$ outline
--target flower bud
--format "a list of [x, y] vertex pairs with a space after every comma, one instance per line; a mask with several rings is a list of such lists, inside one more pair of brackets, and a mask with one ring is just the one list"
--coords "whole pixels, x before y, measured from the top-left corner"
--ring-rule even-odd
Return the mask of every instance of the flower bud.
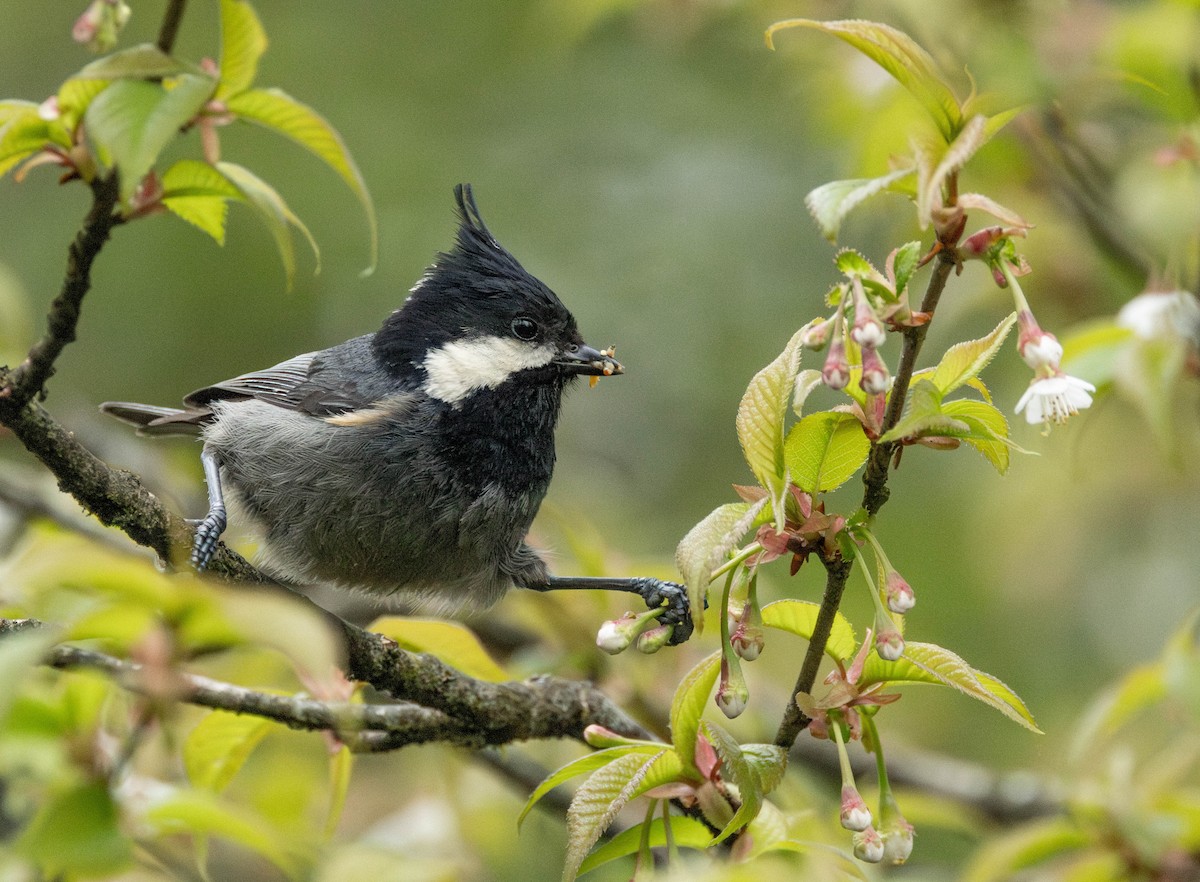
[[764, 635], [762, 629], [755, 625], [743, 623], [738, 624], [731, 635], [730, 641], [734, 650], [741, 659], [748, 661], [753, 661], [759, 657], [764, 645]]
[[836, 338], [831, 346], [822, 371], [822, 377], [825, 385], [834, 390], [840, 390], [845, 388], [849, 381], [849, 366], [844, 343], [840, 338]]
[[638, 620], [632, 614], [628, 613], [620, 619], [606, 621], [602, 624], [597, 634], [596, 643], [599, 648], [607, 653], [615, 655], [625, 650], [636, 637], [638, 632], [631, 627]]
[[748, 703], [749, 695], [746, 685], [743, 681], [739, 684], [731, 684], [719, 690], [716, 696], [717, 705], [725, 716], [730, 719], [735, 718], [744, 712]]
[[875, 316], [873, 312], [868, 311], [857, 315], [851, 334], [852, 339], [864, 349], [875, 349], [886, 342], [886, 331], [883, 325]]
[[674, 631], [674, 625], [667, 624], [653, 627], [639, 634], [636, 640], [636, 649], [645, 654], [653, 654], [669, 643]]
[[890, 376], [888, 371], [875, 349], [863, 347], [862, 352], [862, 375], [860, 381], [860, 385], [863, 391], [870, 395], [878, 395], [888, 392]]
[[915, 595], [909, 583], [894, 569], [887, 573], [885, 588], [888, 609], [893, 613], [904, 614], [911, 610], [915, 604]]
[[861, 795], [856, 788], [850, 785], [845, 785], [842, 789], [840, 819], [841, 826], [845, 829], [855, 832], [866, 831], [872, 824], [872, 815]]
[[828, 342], [834, 323], [833, 319], [814, 319], [802, 330], [801, 339], [801, 344], [806, 348], [816, 351], [823, 349]]
[[914, 842], [914, 828], [901, 818], [896, 824], [892, 826], [882, 834], [884, 849], [883, 859], [892, 864], [902, 864], [906, 862], [912, 853]]
[[1035, 372], [1054, 373], [1058, 371], [1063, 354], [1063, 348], [1054, 335], [1043, 331], [1039, 327], [1038, 332], [1027, 337], [1023, 334], [1018, 342], [1019, 353], [1025, 361]]
[[115, 47], [119, 33], [128, 21], [132, 11], [124, 0], [93, 0], [75, 22], [72, 28], [72, 37], [77, 43], [84, 44], [94, 51], [100, 53], [109, 52]]
[[905, 648], [905, 641], [897, 629], [889, 623], [879, 630], [875, 639], [875, 647], [878, 655], [883, 659], [889, 661], [897, 661], [902, 655]]
[[885, 847], [881, 836], [873, 828], [869, 827], [862, 831], [854, 833], [852, 839], [854, 855], [860, 860], [870, 863], [879, 863], [884, 857]]

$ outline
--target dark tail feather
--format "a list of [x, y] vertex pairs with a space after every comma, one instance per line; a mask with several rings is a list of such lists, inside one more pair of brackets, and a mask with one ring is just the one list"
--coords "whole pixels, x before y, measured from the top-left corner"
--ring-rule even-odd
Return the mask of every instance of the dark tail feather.
[[209, 409], [193, 409], [187, 410], [127, 402], [106, 402], [100, 405], [101, 411], [137, 428], [140, 435], [193, 435], [199, 432], [202, 426], [213, 418]]

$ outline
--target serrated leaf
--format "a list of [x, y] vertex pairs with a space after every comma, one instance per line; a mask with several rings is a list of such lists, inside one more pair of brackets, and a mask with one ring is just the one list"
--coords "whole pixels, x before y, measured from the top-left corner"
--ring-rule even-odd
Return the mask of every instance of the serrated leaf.
[[736, 419], [737, 434], [746, 460], [756, 478], [770, 495], [777, 530], [783, 532], [785, 520], [783, 498], [787, 488], [788, 478], [784, 458], [784, 424], [800, 362], [802, 331], [797, 331], [777, 358], [753, 377], [740, 403]]
[[73, 131], [93, 99], [111, 84], [105, 80], [71, 78], [64, 82], [58, 90], [57, 97], [60, 120], [67, 131]]
[[914, 174], [916, 167], [907, 167], [875, 178], [839, 180], [827, 183], [812, 190], [805, 196], [805, 204], [818, 226], [823, 236], [832, 242], [836, 242], [841, 224], [851, 211], [870, 198], [891, 188], [893, 184]]
[[988, 402], [969, 400], [957, 400], [941, 405], [945, 414], [968, 425], [971, 434], [963, 436], [963, 440], [979, 452], [1002, 474], [1006, 473], [1010, 460], [1010, 448], [1013, 444], [1008, 440], [1009, 430], [1007, 419], [998, 409]]
[[[791, 599], [783, 599], [763, 606], [761, 613], [764, 625], [791, 633], [807, 640], [811, 640], [820, 606], [816, 603]], [[835, 614], [834, 622], [825, 649], [826, 654], [836, 661], [846, 661], [853, 657], [858, 645], [858, 640], [853, 627], [841, 612]]]
[[163, 79], [184, 74], [207, 76], [196, 66], [172, 57], [153, 44], [145, 43], [115, 52], [91, 62], [75, 74], [72, 79], [82, 80]]
[[224, 244], [228, 199], [245, 200], [238, 189], [209, 163], [188, 159], [175, 162], [163, 175], [161, 183], [163, 190], [162, 202], [168, 210], [207, 233], [219, 244]]
[[799, 372], [795, 381], [792, 408], [796, 416], [803, 416], [802, 408], [810, 393], [824, 383], [821, 371], [813, 369], [807, 369]]
[[900, 296], [907, 287], [908, 283], [916, 269], [921, 255], [921, 244], [918, 240], [907, 243], [894, 251], [890, 261], [896, 296]]
[[753, 774], [757, 777], [760, 789], [765, 796], [775, 789], [782, 780], [787, 767], [787, 752], [777, 745], [761, 743], [741, 744], [743, 756]]
[[620, 811], [634, 796], [638, 786], [655, 761], [663, 753], [649, 757], [634, 753], [617, 758], [595, 772], [577, 790], [567, 814], [568, 843], [562, 878], [564, 882], [570, 882], [576, 878], [581, 864], [588, 852]]
[[670, 712], [670, 728], [673, 745], [685, 769], [698, 775], [695, 763], [695, 750], [701, 717], [717, 679], [722, 652], [717, 651], [700, 662], [687, 674], [676, 689]]
[[995, 355], [1016, 321], [1016, 314], [1012, 313], [999, 323], [996, 328], [983, 338], [956, 344], [948, 349], [935, 369], [930, 379], [943, 395], [947, 394], [972, 379], [978, 376]]
[[[665, 847], [668, 843], [663, 818], [655, 818], [650, 824], [648, 835], [644, 830], [644, 824], [640, 824], [623, 831], [590, 853], [579, 867], [578, 875], [583, 875], [614, 860], [633, 854], [639, 850], [643, 837], [647, 839], [649, 847]], [[704, 823], [696, 819], [684, 816], [672, 816], [670, 820], [671, 828], [671, 842], [678, 847], [703, 850], [712, 842], [712, 834]]]
[[452, 667], [473, 678], [493, 682], [505, 682], [513, 679], [504, 668], [495, 662], [474, 633], [462, 624], [448, 620], [392, 616], [385, 616], [368, 625], [368, 630], [381, 634], [396, 642], [401, 648], [413, 652], [431, 653]]
[[163, 149], [186, 123], [196, 115], [210, 96], [215, 83], [209, 77], [186, 74], [174, 79], [169, 89], [166, 84], [141, 80], [120, 80], [112, 83], [92, 100], [84, 116], [88, 136], [95, 144], [97, 157], [104, 165], [117, 168], [120, 173], [121, 198], [127, 199], [152, 167]]
[[378, 227], [374, 206], [363, 177], [338, 132], [317, 112], [278, 89], [253, 89], [230, 97], [226, 102], [229, 109], [239, 117], [285, 136], [311, 152], [336, 172], [350, 188], [358, 199], [367, 218], [370, 238], [370, 262], [368, 272], [373, 270], [377, 262], [378, 250]]
[[803, 27], [818, 30], [840, 38], [880, 65], [916, 98], [929, 115], [947, 142], [952, 140], [962, 125], [960, 105], [952, 90], [942, 77], [933, 58], [905, 33], [881, 23], [858, 20], [849, 20], [822, 22], [806, 19], [793, 19], [772, 24], [766, 34], [769, 46], [775, 33], [786, 28]]
[[706, 734], [721, 760], [724, 777], [737, 786], [741, 804], [730, 820], [713, 840], [713, 844], [718, 844], [751, 822], [758, 813], [763, 801], [761, 781], [752, 770], [736, 740], [724, 728], [706, 721], [703, 725]]
[[616, 747], [608, 748], [584, 755], [564, 765], [543, 780], [531, 794], [517, 819], [518, 827], [523, 823], [524, 819], [541, 798], [556, 787], [575, 777], [595, 771], [623, 756], [633, 753], [646, 755], [659, 753], [662, 747], [642, 745], [624, 745]]
[[222, 161], [215, 166], [238, 190], [263, 221], [275, 242], [285, 271], [287, 287], [291, 288], [295, 271], [295, 253], [289, 226], [295, 226], [306, 238], [317, 262], [317, 272], [320, 267], [320, 252], [315, 240], [307, 228], [289, 208], [277, 191], [249, 170], [239, 165]]
[[785, 445], [785, 459], [792, 482], [810, 494], [832, 490], [849, 480], [865, 462], [870, 450], [870, 444], [857, 418], [850, 414], [838, 412], [818, 412], [802, 418], [788, 434]]
[[218, 100], [224, 100], [248, 90], [256, 79], [258, 62], [267, 49], [268, 42], [259, 18], [251, 5], [243, 0], [220, 0], [221, 45], [219, 82], [215, 95]]
[[975, 116], [967, 122], [948, 145], [936, 144], [930, 139], [914, 138], [913, 145], [918, 158], [917, 213], [921, 228], [926, 229], [931, 222], [933, 209], [942, 204], [942, 189], [948, 178], [963, 168], [966, 163], [985, 142], [985, 117]]
[[878, 271], [873, 266], [868, 259], [859, 252], [850, 248], [845, 248], [836, 254], [835, 263], [838, 271], [850, 277], [856, 277], [863, 279], [878, 275]]
[[217, 196], [181, 196], [162, 199], [163, 205], [176, 216], [198, 228], [209, 235], [220, 245], [224, 244], [228, 207], [226, 198]]
[[688, 532], [678, 545], [675, 554], [676, 565], [688, 588], [690, 605], [696, 630], [702, 633], [704, 604], [713, 571], [732, 549], [737, 546], [751, 525], [770, 500], [764, 497], [754, 503], [728, 503], [718, 507]]
[[1041, 733], [1028, 709], [1016, 694], [994, 676], [974, 669], [961, 658], [949, 650], [933, 644], [906, 642], [903, 656], [895, 661], [885, 661], [873, 652], [869, 655], [858, 683], [860, 690], [877, 682], [898, 683], [936, 683], [949, 686], [992, 707], [1031, 731]]
[[270, 730], [273, 724], [270, 720], [252, 715], [243, 715], [215, 710], [206, 714], [188, 735], [183, 744], [182, 757], [188, 779], [194, 787], [216, 793], [223, 791]]
[[977, 193], [960, 193], [957, 198], [957, 205], [966, 211], [979, 210], [991, 215], [1002, 222], [1005, 226], [1020, 229], [1028, 229], [1033, 226], [1027, 222], [1018, 214], [985, 195]]

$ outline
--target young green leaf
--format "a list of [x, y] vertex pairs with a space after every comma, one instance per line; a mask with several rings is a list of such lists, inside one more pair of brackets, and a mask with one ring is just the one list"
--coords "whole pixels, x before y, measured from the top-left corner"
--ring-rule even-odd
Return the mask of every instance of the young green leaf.
[[803, 406], [811, 392], [823, 384], [822, 372], [814, 369], [807, 369], [799, 372], [796, 379], [792, 403], [793, 412], [799, 417], [803, 416]]
[[787, 752], [777, 745], [760, 743], [741, 744], [742, 754], [752, 774], [756, 776], [759, 788], [765, 796], [775, 789], [782, 780], [787, 766]]
[[172, 57], [153, 44], [146, 43], [115, 52], [91, 62], [74, 75], [73, 79], [87, 80], [150, 79], [163, 79], [184, 74], [206, 76], [199, 67]]
[[92, 100], [109, 86], [110, 82], [106, 80], [72, 78], [65, 81], [60, 87], [56, 95], [59, 113], [59, 119], [66, 133], [74, 132], [78, 123], [82, 118]]
[[0, 176], [5, 174], [25, 159], [49, 145], [55, 145], [65, 150], [70, 148], [70, 137], [60, 123], [45, 120], [40, 117], [36, 104], [21, 108], [12, 108], [0, 131]]
[[934, 371], [931, 380], [943, 396], [959, 387], [968, 381], [977, 377], [996, 354], [1016, 320], [1016, 314], [1012, 313], [999, 323], [995, 329], [983, 338], [956, 344], [948, 349]]
[[337, 131], [315, 111], [278, 89], [254, 89], [231, 96], [226, 102], [228, 109], [240, 118], [262, 126], [286, 137], [308, 150], [324, 162], [339, 175], [357, 197], [367, 218], [370, 238], [370, 271], [376, 266], [378, 251], [378, 229], [374, 206], [362, 175]]
[[704, 603], [713, 570], [741, 540], [769, 500], [765, 497], [754, 503], [728, 503], [718, 507], [688, 532], [678, 545], [675, 554], [676, 565], [688, 588], [691, 608], [697, 632], [702, 632]]
[[894, 251], [889, 259], [889, 263], [894, 281], [895, 292], [898, 297], [903, 293], [918, 265], [921, 254], [921, 244], [918, 240], [907, 243]]
[[493, 682], [506, 682], [513, 678], [493, 660], [476, 635], [464, 625], [452, 621], [396, 616], [385, 616], [373, 622], [368, 628], [393, 640], [403, 649], [414, 652], [432, 653], [447, 664], [473, 678]]
[[878, 272], [866, 257], [856, 250], [849, 248], [845, 248], [836, 255], [835, 262], [837, 269], [846, 276], [863, 279], [878, 276]]
[[768, 45], [772, 45], [773, 35], [780, 30], [793, 27], [811, 28], [840, 38], [880, 65], [916, 98], [932, 119], [946, 142], [953, 140], [962, 126], [962, 116], [959, 103], [952, 90], [942, 77], [933, 58], [905, 33], [881, 23], [855, 20], [821, 22], [807, 19], [793, 19], [774, 23], [766, 32]]
[[[580, 876], [614, 860], [633, 854], [638, 851], [644, 834], [651, 848], [667, 846], [667, 840], [663, 818], [655, 818], [650, 824], [650, 831], [646, 835], [642, 824], [626, 829], [590, 853], [577, 870]], [[704, 823], [694, 818], [683, 816], [674, 816], [670, 818], [671, 830], [671, 841], [678, 847], [702, 850], [707, 848], [712, 841], [712, 834]]]
[[631, 754], [655, 755], [662, 751], [662, 746], [638, 745], [623, 745], [586, 754], [564, 765], [543, 780], [531, 794], [517, 819], [518, 827], [523, 823], [524, 819], [541, 798], [556, 787], [575, 777], [595, 771], [623, 756]]
[[277, 191], [249, 170], [239, 165], [222, 161], [215, 166], [240, 192], [250, 206], [254, 208], [274, 239], [284, 267], [287, 286], [291, 288], [295, 271], [295, 253], [289, 225], [298, 228], [307, 240], [317, 262], [316, 272], [320, 270], [320, 252], [316, 242], [309, 230], [289, 208]]
[[205, 715], [188, 735], [183, 744], [182, 757], [188, 778], [194, 787], [216, 793], [223, 791], [272, 728], [272, 721], [251, 715], [243, 715], [216, 710]]
[[695, 750], [701, 717], [717, 679], [722, 653], [717, 651], [704, 659], [691, 670], [680, 683], [673, 698], [670, 714], [670, 727], [673, 745], [685, 769], [698, 775], [695, 763]]
[[851, 211], [873, 196], [892, 189], [892, 185], [914, 174], [916, 167], [906, 167], [875, 178], [838, 180], [821, 185], [808, 193], [805, 198], [805, 204], [824, 237], [831, 242], [836, 242], [841, 224]]
[[721, 842], [753, 820], [762, 805], [764, 795], [761, 780], [752, 770], [736, 740], [724, 728], [706, 721], [703, 725], [705, 734], [720, 757], [724, 776], [737, 786], [741, 804], [730, 820], [713, 840], [713, 845]]
[[[789, 599], [784, 599], [765, 605], [761, 612], [764, 625], [794, 634], [807, 640], [811, 640], [820, 605], [812, 602]], [[858, 645], [858, 639], [850, 622], [839, 612], [835, 616], [830, 636], [825, 648], [826, 654], [836, 661], [846, 662], [853, 657]]]
[[221, 50], [219, 68], [219, 83], [214, 97], [222, 101], [246, 91], [252, 86], [257, 74], [258, 62], [267, 49], [267, 38], [256, 13], [250, 3], [239, 0], [221, 0], [220, 9], [221, 37]]
[[917, 208], [918, 220], [923, 230], [929, 226], [934, 208], [942, 204], [943, 186], [949, 177], [961, 170], [978, 149], [986, 142], [984, 116], [975, 116], [966, 123], [949, 144], [943, 144], [931, 138], [914, 137], [913, 146], [918, 159]]
[[[1094, 833], [1082, 828], [1073, 817], [1053, 817], [1029, 822], [1010, 833], [989, 840], [975, 855], [962, 877], [963, 882], [997, 882], [1012, 879], [1017, 872], [1043, 863], [1065, 854], [1082, 850], [1095, 844]], [[1109, 879], [1115, 877], [1106, 873]]]
[[980, 453], [1002, 474], [1006, 473], [1010, 460], [1010, 449], [1013, 445], [1009, 438], [1009, 429], [1007, 419], [995, 406], [987, 402], [967, 399], [962, 399], [942, 404], [943, 413], [958, 421], [965, 423], [970, 428], [970, 433], [961, 437], [965, 442], [973, 447]]
[[98, 158], [104, 165], [117, 168], [120, 173], [121, 198], [126, 200], [138, 187], [143, 177], [153, 166], [163, 148], [175, 137], [179, 130], [198, 113], [211, 94], [215, 84], [209, 77], [186, 74], [164, 83], [125, 79], [114, 82], [92, 100], [85, 114], [86, 130], [95, 147]]
[[741, 401], [735, 421], [739, 440], [746, 460], [757, 479], [770, 495], [777, 529], [782, 532], [785, 520], [783, 500], [788, 481], [784, 458], [784, 424], [800, 362], [802, 330], [792, 336], [781, 354], [753, 377]]
[[207, 233], [219, 244], [224, 244], [227, 204], [230, 199], [244, 201], [241, 191], [210, 164], [198, 160], [184, 159], [175, 163], [163, 174], [161, 183], [163, 190], [162, 202], [168, 210]]
[[873, 652], [869, 655], [858, 683], [860, 689], [879, 682], [896, 683], [936, 683], [949, 686], [992, 707], [1031, 731], [1041, 733], [1028, 709], [1014, 692], [993, 676], [976, 670], [951, 651], [936, 645], [909, 641], [905, 645], [904, 655], [896, 661], [885, 661]]
[[669, 751], [650, 756], [634, 753], [619, 757], [592, 774], [577, 790], [567, 813], [568, 843], [562, 878], [563, 882], [571, 882], [576, 878], [582, 861], [595, 843], [627, 803], [637, 795], [639, 785], [661, 755], [669, 755]]
[[804, 491], [811, 493], [833, 490], [851, 478], [867, 459], [871, 445], [862, 428], [862, 424], [853, 415], [839, 412], [818, 412], [802, 418], [788, 434], [785, 445], [785, 460], [792, 481]]
[[347, 797], [354, 764], [354, 755], [349, 748], [343, 745], [332, 754], [329, 759], [330, 804], [324, 827], [324, 837], [328, 842], [335, 833], [343, 813]]
[[103, 781], [80, 784], [51, 795], [40, 807], [12, 844], [13, 852], [34, 862], [45, 878], [90, 878], [116, 875], [131, 862], [133, 855], [130, 839], [122, 832], [120, 812]]

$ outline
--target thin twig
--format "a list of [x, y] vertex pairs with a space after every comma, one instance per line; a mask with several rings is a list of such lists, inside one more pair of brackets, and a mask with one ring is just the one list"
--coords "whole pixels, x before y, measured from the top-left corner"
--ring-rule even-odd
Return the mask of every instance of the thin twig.
[[164, 14], [156, 44], [160, 51], [166, 54], [171, 54], [185, 10], [187, 0], [171, 0]]

